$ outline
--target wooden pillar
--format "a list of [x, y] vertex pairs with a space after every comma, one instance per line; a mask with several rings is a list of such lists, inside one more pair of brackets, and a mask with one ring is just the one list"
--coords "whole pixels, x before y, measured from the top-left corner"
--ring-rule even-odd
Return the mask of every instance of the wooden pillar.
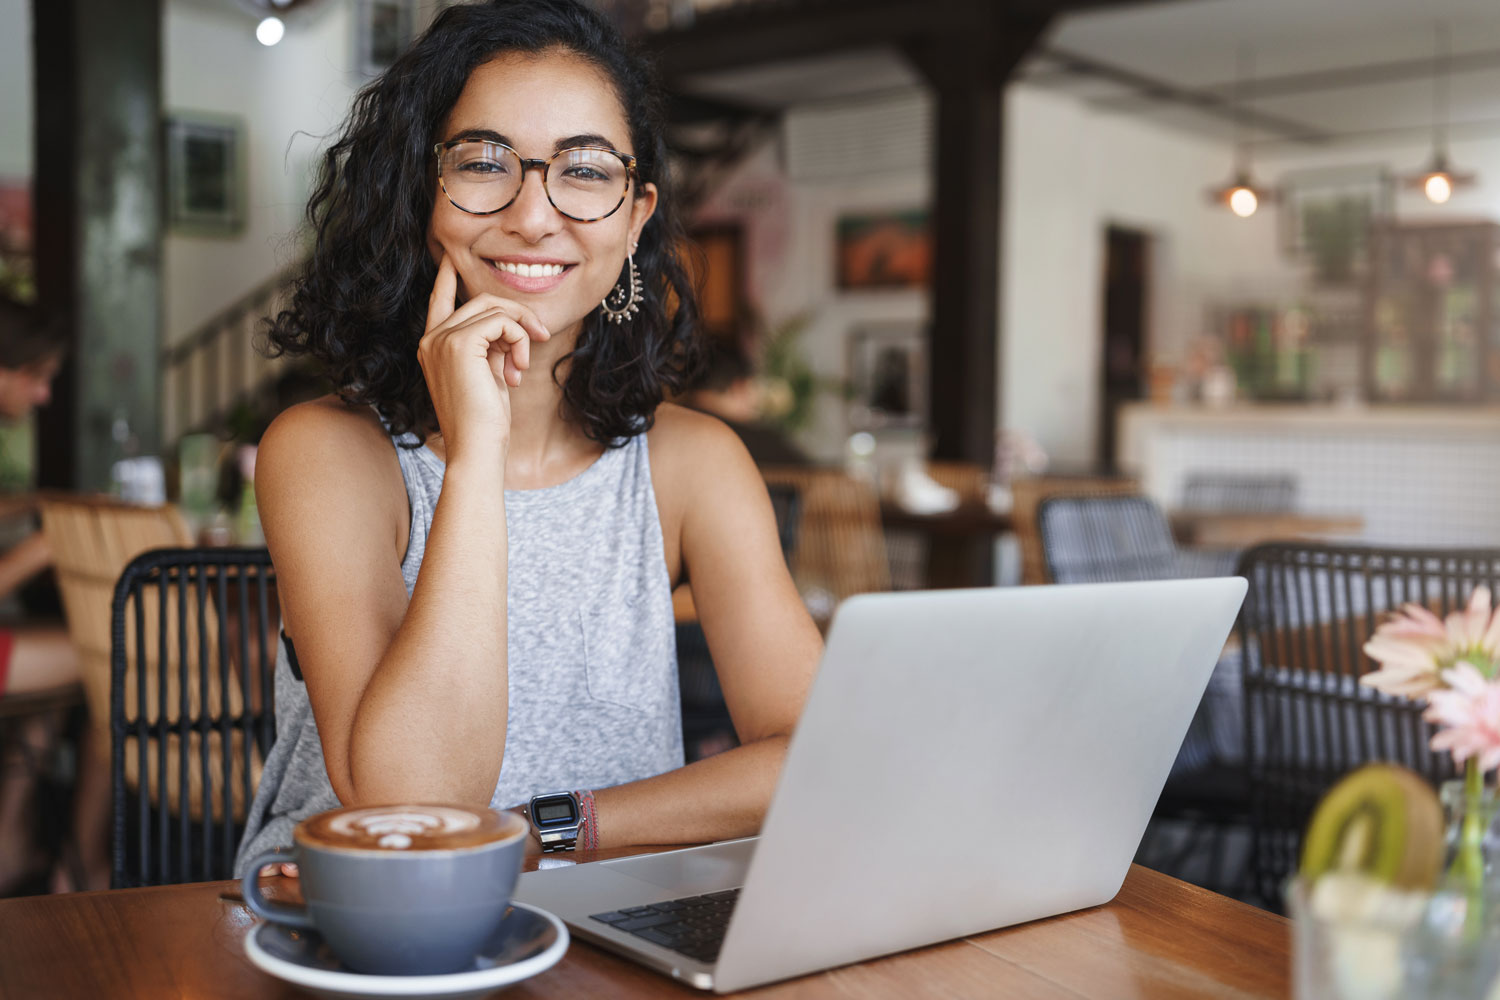
[[110, 466], [120, 450], [111, 433], [120, 417], [127, 422], [139, 454], [155, 454], [159, 448], [159, 364], [162, 253], [161, 0], [33, 0], [36, 129], [34, 186], [39, 303], [67, 329], [72, 353], [55, 387], [55, 401], [40, 413], [38, 480], [43, 487], [93, 490], [108, 487]]
[[1004, 87], [1009, 75], [1046, 26], [1046, 19], [1005, 19], [989, 4], [975, 6], [976, 22], [908, 46], [908, 54], [934, 88], [936, 99], [933, 186], [934, 277], [932, 285], [929, 386], [934, 458], [991, 464], [999, 403], [1001, 239], [1003, 167]]

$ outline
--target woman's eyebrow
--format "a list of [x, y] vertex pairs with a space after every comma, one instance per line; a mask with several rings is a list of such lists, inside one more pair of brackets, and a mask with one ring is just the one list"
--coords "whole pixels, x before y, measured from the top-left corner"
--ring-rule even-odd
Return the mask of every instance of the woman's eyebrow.
[[581, 146], [601, 146], [613, 149], [619, 148], [612, 141], [605, 137], [596, 133], [588, 133], [575, 135], [559, 139], [554, 143], [554, 150], [559, 151], [569, 148]]
[[511, 142], [508, 137], [491, 129], [481, 128], [465, 128], [457, 132], [446, 141], [452, 142], [477, 139], [495, 142], [510, 146]]

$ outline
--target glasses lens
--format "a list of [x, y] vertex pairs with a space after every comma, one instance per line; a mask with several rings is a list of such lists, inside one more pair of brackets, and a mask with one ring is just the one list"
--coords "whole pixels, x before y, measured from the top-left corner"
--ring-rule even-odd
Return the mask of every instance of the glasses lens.
[[626, 164], [619, 155], [608, 150], [589, 148], [576, 148], [562, 151], [551, 162], [547, 176], [548, 192], [554, 205], [560, 212], [577, 220], [593, 220], [609, 215], [622, 203], [628, 183]]
[[500, 210], [514, 198], [520, 186], [522, 176], [521, 165], [516, 154], [502, 145], [484, 141], [463, 142], [447, 148], [440, 162], [440, 175], [449, 198], [457, 207], [472, 213], [487, 213]]

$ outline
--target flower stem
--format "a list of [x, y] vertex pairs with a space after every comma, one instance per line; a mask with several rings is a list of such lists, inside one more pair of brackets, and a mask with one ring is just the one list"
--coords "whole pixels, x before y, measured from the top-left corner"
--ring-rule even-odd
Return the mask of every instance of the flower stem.
[[1464, 815], [1461, 825], [1456, 853], [1449, 874], [1460, 880], [1468, 898], [1465, 926], [1468, 938], [1476, 938], [1483, 921], [1484, 860], [1482, 850], [1486, 821], [1484, 802], [1484, 779], [1477, 756], [1467, 760], [1465, 774]]

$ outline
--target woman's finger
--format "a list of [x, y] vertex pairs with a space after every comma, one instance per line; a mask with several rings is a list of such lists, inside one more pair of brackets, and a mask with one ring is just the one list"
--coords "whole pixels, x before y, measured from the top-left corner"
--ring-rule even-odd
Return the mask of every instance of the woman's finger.
[[448, 318], [449, 325], [455, 326], [499, 310], [519, 323], [533, 339], [548, 340], [551, 334], [529, 308], [517, 302], [487, 293], [480, 293], [459, 306]]
[[448, 256], [445, 252], [440, 261], [432, 292], [430, 296], [426, 330], [430, 332], [449, 319], [454, 314], [457, 291], [457, 278], [456, 269]]

